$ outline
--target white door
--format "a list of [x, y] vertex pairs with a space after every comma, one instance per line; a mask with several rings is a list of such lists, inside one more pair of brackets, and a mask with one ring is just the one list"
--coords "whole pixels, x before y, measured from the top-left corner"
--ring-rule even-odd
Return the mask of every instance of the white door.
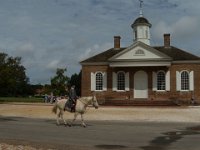
[[142, 71], [139, 71], [135, 73], [134, 78], [134, 98], [148, 98], [148, 76], [146, 72]]

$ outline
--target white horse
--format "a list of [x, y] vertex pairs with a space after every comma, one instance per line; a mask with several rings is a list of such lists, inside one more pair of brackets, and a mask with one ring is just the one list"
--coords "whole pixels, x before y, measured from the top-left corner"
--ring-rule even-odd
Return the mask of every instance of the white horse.
[[[57, 101], [54, 105], [52, 109], [52, 113], [53, 111], [56, 115], [57, 114], [57, 125], [59, 125], [60, 124], [59, 119], [61, 118], [63, 121], [65, 125], [69, 125], [69, 126], [73, 125], [73, 124], [76, 119], [79, 113], [81, 116], [82, 124], [80, 124], [84, 127], [86, 127], [86, 123], [85, 125], [83, 115], [86, 111], [86, 109], [88, 105], [92, 105], [97, 109], [99, 105], [98, 104], [96, 97], [97, 96], [90, 96], [88, 97], [82, 97], [78, 99], [77, 100], [74, 114], [74, 118], [71, 123], [72, 124], [66, 123], [66, 122], [64, 118], [63, 117], [64, 110], [65, 104], [68, 100], [69, 99], [62, 99]], [[57, 108], [58, 110], [59, 108], [59, 113], [57, 113]], [[70, 112], [70, 108], [69, 110], [66, 111]]]

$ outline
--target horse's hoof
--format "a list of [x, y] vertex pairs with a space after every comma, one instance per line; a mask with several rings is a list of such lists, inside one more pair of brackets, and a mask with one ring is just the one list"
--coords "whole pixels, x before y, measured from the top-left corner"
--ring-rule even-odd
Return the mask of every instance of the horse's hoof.
[[81, 126], [85, 128], [86, 128], [86, 127], [85, 123], [84, 125]]

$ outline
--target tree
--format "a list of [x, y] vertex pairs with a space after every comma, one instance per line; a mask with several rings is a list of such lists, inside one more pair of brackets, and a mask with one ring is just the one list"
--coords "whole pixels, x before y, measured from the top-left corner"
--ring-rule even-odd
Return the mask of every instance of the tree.
[[61, 95], [66, 94], [66, 89], [68, 82], [69, 78], [65, 75], [64, 74], [67, 70], [66, 68], [62, 69], [64, 68], [57, 68], [56, 74], [55, 77], [51, 78], [51, 86], [53, 89], [54, 96], [55, 95]]
[[81, 96], [81, 70], [79, 74], [76, 74], [76, 73], [71, 76], [69, 83], [70, 86], [75, 85], [77, 94], [79, 96]]
[[28, 82], [29, 80], [26, 75], [25, 70], [26, 70], [24, 66], [22, 65], [21, 64], [21, 58], [19, 57], [10, 57], [6, 54], [4, 53], [0, 53], [0, 96], [15, 96], [26, 95], [28, 88]]

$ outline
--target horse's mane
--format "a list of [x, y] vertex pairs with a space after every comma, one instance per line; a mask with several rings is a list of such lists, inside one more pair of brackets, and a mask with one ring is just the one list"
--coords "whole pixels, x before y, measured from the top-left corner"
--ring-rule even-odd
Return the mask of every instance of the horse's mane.
[[77, 100], [79, 100], [88, 104], [90, 101], [91, 103], [91, 101], [93, 97], [94, 96], [89, 96], [85, 97], [81, 97]]
[[65, 102], [69, 99], [59, 99], [61, 100], [57, 100], [60, 102]]

